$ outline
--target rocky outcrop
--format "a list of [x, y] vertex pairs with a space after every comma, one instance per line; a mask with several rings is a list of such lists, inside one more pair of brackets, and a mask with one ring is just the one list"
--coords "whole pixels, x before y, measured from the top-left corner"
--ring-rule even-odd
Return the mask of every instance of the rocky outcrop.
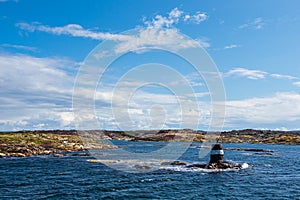
[[300, 144], [300, 132], [294, 131], [295, 132], [282, 131], [260, 130], [247, 129], [243, 130], [236, 130], [218, 133], [212, 133], [214, 132], [207, 133], [203, 131], [196, 131], [188, 129], [184, 129], [180, 130], [162, 130], [155, 133], [153, 131], [150, 133], [140, 134], [132, 140], [139, 141], [171, 141], [175, 142], [182, 141], [189, 142], [193, 141], [198, 142], [202, 142], [215, 141], [221, 143], [239, 143], [272, 144]]
[[[206, 164], [195, 164], [185, 166], [188, 168], [192, 168], [211, 169], [223, 170], [226, 169], [241, 169], [242, 167], [241, 165], [237, 163], [233, 163], [225, 161], [224, 160], [223, 155], [224, 157], [224, 153], [221, 144], [214, 144], [212, 147], [210, 155], [210, 161]], [[171, 163], [169, 164], [171, 165], [186, 165], [186, 163], [181, 161], [175, 161]]]
[[69, 154], [65, 154], [57, 155], [60, 153], [67, 153], [81, 151], [91, 149], [115, 148], [103, 142], [95, 141], [89, 141], [92, 146], [87, 146], [83, 143], [81, 138], [79, 136], [69, 132], [62, 132], [56, 133], [53, 131], [46, 132], [42, 131], [43, 132], [34, 131], [36, 132], [20, 132], [4, 133], [0, 133], [0, 157], [24, 157], [36, 155], [47, 155], [52, 154], [58, 157], [62, 155], [71, 155]]
[[242, 166], [240, 164], [228, 162], [226, 161], [222, 161], [224, 162], [219, 162], [203, 164], [194, 164], [186, 166], [189, 168], [195, 168], [212, 169], [241, 169]]
[[300, 132], [296, 131], [280, 131], [264, 130], [260, 130], [246, 129], [244, 130], [234, 130], [226, 132], [221, 133], [219, 139], [218, 137], [218, 142], [223, 143], [240, 143], [242, 142], [260, 144], [300, 144]]

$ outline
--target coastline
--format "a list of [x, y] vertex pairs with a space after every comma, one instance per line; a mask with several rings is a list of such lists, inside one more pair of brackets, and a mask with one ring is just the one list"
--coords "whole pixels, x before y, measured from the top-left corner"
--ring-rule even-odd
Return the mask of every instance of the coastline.
[[[72, 131], [56, 130], [52, 130], [50, 131], [30, 131], [8, 132], [0, 132], [0, 157], [26, 157], [38, 155], [52, 155], [56, 157], [60, 157], [66, 155], [72, 155], [71, 153], [76, 152], [84, 151], [92, 149], [105, 149], [114, 148], [114, 147], [102, 142], [87, 138], [88, 142], [86, 141], [89, 145], [84, 145], [83, 138], [79, 137], [76, 131], [70, 130]], [[80, 154], [73, 154], [78, 155]]]
[[182, 129], [178, 130], [163, 130], [157, 131], [153, 130], [149, 131], [130, 131], [126, 132], [120, 131], [94, 130], [81, 131], [71, 130], [45, 130], [29, 131], [7, 132], [0, 132], [0, 157], [25, 157], [37, 155], [51, 155], [59, 157], [61, 156], [68, 155], [67, 153], [84, 151], [94, 149], [102, 149], [117, 148], [100, 141], [101, 140], [119, 140], [142, 141], [149, 141], [186, 142], [206, 142], [218, 135], [217, 142], [222, 143], [242, 143], [265, 144], [275, 144], [298, 145], [300, 144], [300, 132], [295, 131], [293, 132], [282, 131], [262, 130], [244, 129], [246, 130], [236, 130], [218, 133], [207, 133], [204, 131], [196, 131], [188, 129]]

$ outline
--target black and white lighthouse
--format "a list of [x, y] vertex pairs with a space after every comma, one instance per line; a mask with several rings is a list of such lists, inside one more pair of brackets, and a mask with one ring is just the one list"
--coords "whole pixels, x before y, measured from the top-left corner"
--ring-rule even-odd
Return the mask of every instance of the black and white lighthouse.
[[219, 163], [224, 161], [224, 152], [222, 148], [222, 145], [220, 144], [214, 144], [211, 150], [210, 157], [210, 163]]
[[[189, 168], [194, 168], [213, 169], [242, 169], [242, 165], [237, 163], [227, 162], [229, 161], [224, 161], [224, 152], [221, 144], [213, 144], [212, 147], [210, 154], [210, 160], [209, 162], [205, 164], [197, 163], [190, 165], [186, 166]], [[182, 165], [182, 162], [177, 161], [176, 164], [174, 161], [173, 165]]]

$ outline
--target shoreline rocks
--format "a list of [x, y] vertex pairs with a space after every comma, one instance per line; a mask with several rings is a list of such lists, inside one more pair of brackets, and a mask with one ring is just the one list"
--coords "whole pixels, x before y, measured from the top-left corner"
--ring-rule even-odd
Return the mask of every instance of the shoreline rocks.
[[95, 141], [89, 138], [86, 144], [90, 144], [90, 146], [86, 145], [82, 142], [82, 138], [77, 135], [67, 134], [61, 134], [38, 132], [27, 132], [23, 133], [17, 132], [10, 133], [0, 133], [0, 158], [7, 157], [26, 157], [38, 155], [51, 155], [61, 157], [57, 154], [68, 155], [80, 155], [78, 154], [71, 154], [71, 152], [78, 152], [87, 150], [92, 149], [100, 149], [117, 148], [115, 147], [99, 141]]
[[[171, 130], [161, 130], [154, 133], [149, 131], [144, 134], [138, 134], [132, 141], [156, 141], [179, 142], [212, 142], [210, 141], [221, 143], [240, 143], [263, 144], [277, 144], [300, 145], [300, 131], [283, 131], [261, 130], [246, 129], [244, 130], [237, 130], [218, 132], [212, 132], [198, 131], [187, 129], [175, 130], [169, 129]], [[144, 131], [140, 131], [141, 133]]]
[[[141, 141], [155, 141], [178, 142], [207, 142], [211, 140], [221, 143], [242, 143], [265, 144], [279, 144], [300, 145], [300, 131], [287, 132], [285, 131], [258, 130], [247, 129], [243, 130], [236, 130], [218, 133], [207, 133], [203, 131], [197, 131], [189, 129], [180, 129], [178, 130], [161, 130], [157, 131], [153, 130], [147, 131], [127, 131], [89, 130], [82, 131], [70, 130], [45, 130], [29, 131], [7, 132], [0, 132], [0, 157], [23, 157], [35, 155], [46, 155], [64, 152], [71, 152], [82, 151], [92, 149], [99, 149], [118, 148], [118, 147], [109, 145], [103, 142], [98, 142], [101, 140], [118, 140]], [[260, 150], [258, 149], [249, 150], [236, 148], [231, 150], [255, 151], [260, 152]]]

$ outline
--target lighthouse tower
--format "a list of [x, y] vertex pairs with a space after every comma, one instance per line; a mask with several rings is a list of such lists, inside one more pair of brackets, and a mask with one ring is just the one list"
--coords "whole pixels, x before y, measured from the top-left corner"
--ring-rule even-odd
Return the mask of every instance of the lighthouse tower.
[[212, 147], [212, 149], [210, 155], [210, 162], [208, 163], [219, 163], [224, 161], [224, 152], [222, 148], [222, 145], [220, 144], [214, 144]]

